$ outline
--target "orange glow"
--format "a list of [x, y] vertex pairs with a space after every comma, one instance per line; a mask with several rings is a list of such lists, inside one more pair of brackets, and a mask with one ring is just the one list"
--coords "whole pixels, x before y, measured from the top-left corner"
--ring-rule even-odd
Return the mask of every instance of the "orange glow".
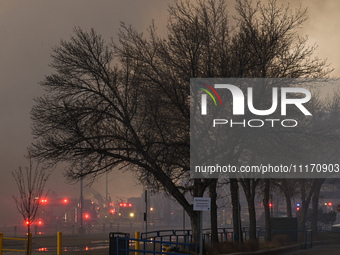
[[129, 203], [129, 207], [132, 207], [132, 205], [133, 204]]
[[329, 201], [328, 206], [332, 206], [332, 203], [330, 202]]

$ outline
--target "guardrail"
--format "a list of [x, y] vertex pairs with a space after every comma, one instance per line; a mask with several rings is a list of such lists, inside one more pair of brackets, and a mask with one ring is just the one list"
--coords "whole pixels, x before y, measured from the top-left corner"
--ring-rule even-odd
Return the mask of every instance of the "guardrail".
[[[0, 232], [0, 255], [4, 254], [3, 253], [3, 251], [7, 251], [22, 252], [27, 252], [27, 245], [29, 250], [28, 254], [31, 255], [32, 249], [32, 234], [31, 232], [28, 236], [28, 238], [20, 238], [4, 237], [2, 232], [1, 234]], [[11, 249], [3, 248], [3, 240], [10, 240], [21, 241], [25, 241], [25, 249]]]

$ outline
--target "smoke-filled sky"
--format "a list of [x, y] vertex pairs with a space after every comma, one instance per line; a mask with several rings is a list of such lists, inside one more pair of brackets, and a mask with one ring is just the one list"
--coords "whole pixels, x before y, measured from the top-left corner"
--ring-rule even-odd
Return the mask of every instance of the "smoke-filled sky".
[[[20, 217], [16, 210], [12, 196], [18, 193], [11, 172], [21, 166], [28, 165], [24, 157], [32, 140], [31, 130], [30, 111], [33, 104], [33, 98], [42, 95], [43, 91], [37, 83], [53, 71], [49, 67], [51, 48], [59, 43], [61, 39], [68, 39], [72, 32], [74, 27], [80, 27], [86, 31], [93, 27], [108, 43], [116, 35], [121, 21], [132, 25], [140, 31], [144, 31], [154, 18], [160, 32], [165, 32], [168, 4], [173, 2], [173, 0], [76, 0], [35, 0], [31, 1], [21, 0], [0, 0], [0, 169], [1, 173], [0, 182], [0, 225], [17, 223]], [[334, 0], [314, 0], [304, 1], [300, 0], [290, 2], [291, 8], [296, 7], [301, 3], [303, 7], [308, 7], [310, 17], [301, 30], [302, 34], [309, 35], [310, 41], [319, 45], [318, 52], [319, 57], [328, 59], [329, 64], [334, 68], [333, 76], [340, 77], [340, 60], [339, 37], [340, 17], [338, 13], [340, 9], [340, 1]], [[109, 178], [110, 182], [109, 191], [113, 199], [137, 196], [142, 192], [142, 187], [137, 185], [137, 181], [128, 174], [119, 173], [115, 171], [110, 174]], [[79, 197], [79, 184], [67, 184], [62, 173], [64, 168], [60, 165], [53, 173], [47, 184], [47, 189], [53, 190], [60, 196]], [[105, 195], [105, 182], [103, 178], [92, 186]], [[284, 5], [291, 1], [280, 0]], [[230, 1], [230, 6], [234, 6], [234, 1]]]

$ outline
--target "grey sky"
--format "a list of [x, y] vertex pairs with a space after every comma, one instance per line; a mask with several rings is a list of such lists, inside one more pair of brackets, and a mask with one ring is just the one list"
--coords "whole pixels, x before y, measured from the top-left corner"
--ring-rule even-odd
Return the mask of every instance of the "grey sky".
[[[0, 169], [1, 173], [0, 184], [0, 224], [9, 224], [21, 219], [16, 211], [12, 196], [17, 192], [11, 172], [19, 166], [27, 164], [23, 157], [26, 153], [26, 149], [32, 141], [29, 113], [33, 103], [33, 98], [42, 94], [42, 90], [37, 83], [52, 71], [48, 66], [52, 46], [59, 45], [60, 39], [68, 39], [74, 27], [78, 26], [85, 30], [93, 28], [108, 41], [117, 33], [120, 20], [131, 24], [140, 31], [144, 31], [154, 18], [159, 29], [164, 32], [167, 13], [167, 6], [172, 0], [61, 0], [57, 1], [47, 0], [36, 0], [32, 1], [20, 0], [0, 0], [0, 151]], [[340, 8], [340, 1], [334, 0], [327, 0], [321, 1], [315, 0], [303, 1], [292, 1], [291, 6], [296, 6], [301, 2], [304, 7], [308, 7], [310, 19], [306, 23], [301, 32], [310, 36], [310, 41], [319, 45], [318, 55], [323, 58], [327, 58], [332, 67], [336, 68], [332, 75], [340, 77], [340, 51], [338, 46], [340, 19], [338, 12]], [[119, 179], [111, 182], [110, 191], [113, 197], [126, 197], [140, 194], [141, 187], [130, 188], [135, 185], [133, 180], [126, 175], [112, 173], [109, 179]], [[65, 196], [73, 192], [73, 196], [79, 196], [78, 185], [72, 185], [66, 184], [61, 173], [64, 169], [60, 166], [53, 174], [47, 184], [47, 188], [53, 190], [61, 196]], [[94, 188], [104, 193], [103, 181], [94, 185]], [[282, 0], [283, 4], [290, 1]]]

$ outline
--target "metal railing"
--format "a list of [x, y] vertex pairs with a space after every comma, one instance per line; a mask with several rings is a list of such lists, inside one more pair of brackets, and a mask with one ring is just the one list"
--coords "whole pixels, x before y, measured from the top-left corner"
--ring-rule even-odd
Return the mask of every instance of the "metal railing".
[[[122, 237], [118, 236], [111, 242], [110, 240], [110, 245], [115, 245], [113, 254], [113, 249], [110, 248], [110, 255], [115, 254], [119, 254], [120, 255], [124, 254], [128, 255], [130, 251], [131, 252], [135, 252], [135, 254], [169, 254], [173, 255], [178, 254], [193, 254], [198, 255], [198, 244], [169, 241], [160, 241], [149, 239], [140, 239], [132, 238], [128, 236]], [[133, 242], [134, 244], [138, 243], [138, 245], [133, 246]]]
[[[0, 255], [4, 254], [3, 253], [3, 251], [24, 252], [27, 252], [27, 246], [28, 244], [29, 251], [29, 255], [31, 254], [32, 250], [32, 233], [29, 234], [27, 238], [23, 238], [9, 237], [4, 237], [2, 232], [1, 234], [0, 232]], [[25, 241], [25, 249], [13, 249], [3, 248], [3, 240], [8, 240], [21, 241]]]

